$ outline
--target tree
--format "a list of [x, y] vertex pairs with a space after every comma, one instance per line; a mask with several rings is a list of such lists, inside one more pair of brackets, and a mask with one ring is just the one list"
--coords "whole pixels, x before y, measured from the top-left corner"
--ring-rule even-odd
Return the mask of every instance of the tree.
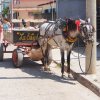
[[9, 13], [9, 7], [7, 7], [3, 9], [2, 14], [3, 17], [8, 17]]

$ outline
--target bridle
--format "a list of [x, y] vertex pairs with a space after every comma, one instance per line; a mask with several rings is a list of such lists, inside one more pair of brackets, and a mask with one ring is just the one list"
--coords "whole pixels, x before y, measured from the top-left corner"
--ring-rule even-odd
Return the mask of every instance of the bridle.
[[[64, 37], [66, 41], [67, 42], [71, 44], [72, 43], [76, 42], [78, 38], [76, 37], [78, 36], [72, 37], [70, 35], [70, 31], [77, 31], [81, 30], [80, 29], [79, 25], [80, 27], [80, 21], [78, 20], [67, 19], [66, 21], [66, 25], [67, 26], [63, 27], [62, 32]], [[75, 34], [74, 32], [72, 33]], [[71, 24], [72, 24], [72, 25], [71, 26]]]
[[94, 31], [95, 31], [93, 26], [89, 23], [83, 23], [85, 24], [81, 24], [80, 27], [80, 32], [82, 36], [83, 40], [85, 43], [89, 42], [93, 42], [94, 40], [93, 41]]
[[[66, 27], [65, 25], [62, 29], [62, 32], [64, 37], [67, 42], [73, 43], [77, 41], [77, 36], [73, 38], [73, 37], [70, 36], [70, 31], [75, 31], [79, 32], [79, 34], [82, 38], [85, 43], [89, 42], [93, 42], [94, 40], [93, 41], [94, 31], [94, 27], [88, 22], [81, 23], [81, 21], [79, 20], [73, 20], [69, 19], [71, 20], [68, 19], [66, 22]], [[72, 25], [71, 24], [69, 28], [69, 22], [73, 24]], [[74, 32], [73, 33], [74, 35]]]

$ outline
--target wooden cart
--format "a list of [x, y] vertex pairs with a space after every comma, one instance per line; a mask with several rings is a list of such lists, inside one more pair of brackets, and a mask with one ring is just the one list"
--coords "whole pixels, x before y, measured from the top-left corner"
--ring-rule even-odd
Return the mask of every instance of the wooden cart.
[[[10, 53], [6, 50], [6, 48], [8, 45], [10, 43], [17, 47], [16, 49], [12, 51], [12, 61], [14, 66], [17, 67], [21, 67], [23, 63], [24, 57], [24, 55], [28, 55], [29, 58], [33, 60], [39, 60], [43, 61], [43, 56], [42, 51], [38, 43], [39, 33], [39, 29], [24, 29], [26, 28], [22, 29], [18, 28], [17, 29], [13, 29], [8, 31], [3, 31], [3, 41], [5, 42], [1, 43], [0, 44], [0, 61], [3, 61], [3, 54], [6, 52]], [[47, 50], [49, 50], [49, 59], [48, 66], [51, 62], [51, 57], [52, 59], [51, 52], [51, 47]]]

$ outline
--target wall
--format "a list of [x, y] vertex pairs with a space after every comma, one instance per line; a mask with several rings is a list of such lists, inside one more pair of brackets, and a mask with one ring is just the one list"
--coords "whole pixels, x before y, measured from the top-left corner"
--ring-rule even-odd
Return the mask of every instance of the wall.
[[[13, 13], [15, 13], [14, 15], [16, 16], [16, 12], [19, 12], [19, 16], [17, 18], [21, 18], [21, 19], [24, 18], [24, 19], [29, 19], [29, 18], [32, 18], [33, 20], [34, 16], [32, 15], [32, 16], [30, 16], [28, 15], [28, 12], [31, 12], [31, 13], [33, 12], [34, 13], [36, 12], [36, 13], [41, 13], [42, 12], [42, 9], [41, 8], [40, 9], [39, 8], [35, 8], [37, 6], [37, 4], [41, 4], [41, 3], [47, 2], [48, 0], [43, 0], [42, 2], [41, 0], [14, 0], [13, 4], [14, 3], [14, 5], [13, 5]], [[23, 10], [20, 10], [20, 9], [23, 9]], [[26, 8], [29, 8], [29, 9]], [[39, 1], [40, 1], [40, 2]], [[17, 9], [17, 10], [16, 10]], [[25, 10], [24, 9], [25, 9]], [[27, 9], [27, 10], [26, 9]], [[30, 9], [30, 10], [29, 10]], [[15, 17], [14, 17], [15, 18]]]
[[75, 19], [79, 18], [82, 18], [83, 20], [86, 16], [86, 0], [57, 0], [57, 15], [59, 19], [59, 17], [62, 18], [66, 17], [69, 18], [77, 18]]
[[100, 42], [100, 0], [97, 0], [97, 38]]
[[[53, 0], [16, 0], [19, 1], [20, 1], [20, 4], [14, 5], [16, 7], [32, 7], [36, 6], [40, 4], [46, 3], [51, 1]], [[17, 1], [15, 0], [15, 2]]]

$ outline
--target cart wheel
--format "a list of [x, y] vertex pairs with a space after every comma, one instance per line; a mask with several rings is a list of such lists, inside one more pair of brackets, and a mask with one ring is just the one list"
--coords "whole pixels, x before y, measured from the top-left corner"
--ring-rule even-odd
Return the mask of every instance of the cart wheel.
[[[48, 60], [47, 65], [49, 66], [51, 64], [52, 60], [52, 54], [51, 50], [52, 50], [50, 45], [49, 44], [48, 51]], [[44, 64], [44, 58], [42, 58], [41, 61], [44, 66], [45, 62]]]
[[19, 49], [15, 49], [12, 54], [12, 60], [13, 64], [16, 68], [20, 68], [22, 66], [23, 62], [23, 57], [24, 59], [22, 51]]
[[3, 43], [4, 51], [6, 51], [7, 46], [8, 48], [9, 43]]
[[0, 43], [0, 61], [3, 61], [3, 45], [4, 44]]

